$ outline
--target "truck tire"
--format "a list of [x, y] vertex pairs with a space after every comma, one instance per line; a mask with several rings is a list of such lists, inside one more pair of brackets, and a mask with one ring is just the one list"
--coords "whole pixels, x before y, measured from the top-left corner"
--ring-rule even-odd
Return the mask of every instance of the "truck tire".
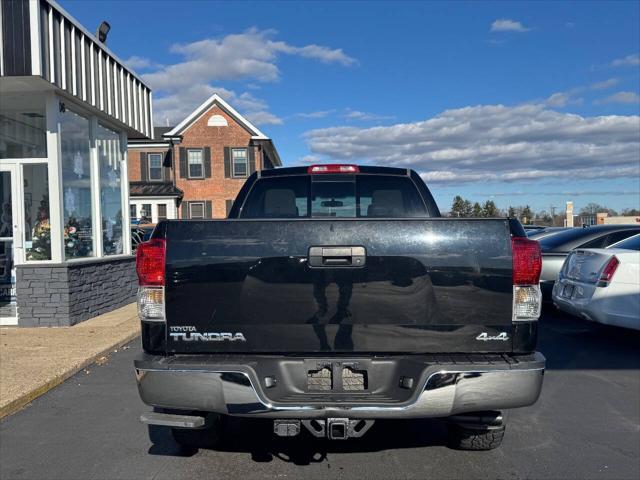
[[191, 448], [203, 448], [212, 449], [217, 447], [221, 441], [226, 417], [222, 415], [210, 413], [206, 415], [208, 424], [205, 428], [193, 429], [171, 428], [171, 431], [174, 441], [181, 446]]
[[505, 429], [505, 425], [487, 428], [470, 428], [454, 424], [448, 425], [448, 443], [449, 447], [460, 450], [470, 450], [474, 451], [491, 450], [500, 446], [504, 437]]

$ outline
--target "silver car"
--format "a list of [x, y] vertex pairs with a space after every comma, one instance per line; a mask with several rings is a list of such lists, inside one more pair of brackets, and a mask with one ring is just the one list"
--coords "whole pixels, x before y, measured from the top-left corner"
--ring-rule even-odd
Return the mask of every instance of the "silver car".
[[565, 261], [553, 289], [553, 302], [559, 309], [588, 320], [611, 325], [640, 330], [640, 235], [636, 235], [604, 249], [577, 249], [571, 252]]
[[632, 225], [599, 225], [585, 228], [574, 228], [559, 232], [539, 240], [541, 247], [543, 264], [540, 280], [541, 291], [545, 300], [550, 300], [554, 284], [567, 256], [575, 248], [605, 248], [640, 232], [640, 226]]

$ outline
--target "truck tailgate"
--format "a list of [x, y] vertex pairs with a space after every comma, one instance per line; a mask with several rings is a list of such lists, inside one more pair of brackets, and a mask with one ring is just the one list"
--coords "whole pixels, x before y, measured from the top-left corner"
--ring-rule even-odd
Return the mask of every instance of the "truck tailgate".
[[512, 265], [509, 227], [507, 219], [434, 219], [389, 220], [349, 219], [174, 221], [164, 223], [166, 246], [166, 294], [167, 350], [174, 353], [221, 352], [249, 353], [402, 352], [505, 352], [511, 350], [512, 301]]

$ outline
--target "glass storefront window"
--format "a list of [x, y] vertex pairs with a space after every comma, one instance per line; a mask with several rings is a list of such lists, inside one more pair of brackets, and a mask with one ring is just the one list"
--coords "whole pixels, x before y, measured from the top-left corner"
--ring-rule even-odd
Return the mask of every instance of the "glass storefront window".
[[96, 140], [100, 174], [100, 188], [101, 217], [103, 245], [103, 255], [123, 254], [123, 225], [122, 202], [122, 169], [120, 143], [120, 138], [118, 133], [98, 124]]
[[89, 257], [94, 256], [93, 244], [90, 145], [89, 120], [69, 110], [65, 112], [60, 114], [60, 138], [62, 158], [63, 217], [64, 227], [64, 250], [66, 259]]
[[48, 168], [46, 164], [25, 164], [23, 168], [24, 198], [24, 211], [25, 257], [27, 261], [51, 260], [51, 232], [49, 202]]
[[46, 124], [45, 101], [44, 95], [32, 93], [26, 94], [2, 94], [0, 105], [0, 159], [19, 158], [47, 158], [46, 139]]

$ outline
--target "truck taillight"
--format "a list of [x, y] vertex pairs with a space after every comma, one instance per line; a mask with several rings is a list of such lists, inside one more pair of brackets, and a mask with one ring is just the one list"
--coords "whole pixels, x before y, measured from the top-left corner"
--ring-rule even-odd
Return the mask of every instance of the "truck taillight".
[[542, 257], [539, 242], [522, 237], [513, 237], [512, 242], [513, 278], [513, 302], [512, 321], [528, 321], [537, 320], [540, 315], [542, 297], [539, 285], [539, 280], [542, 267]]
[[609, 261], [603, 270], [600, 276], [599, 281], [599, 285], [604, 287], [608, 286], [612, 279], [617, 269], [620, 262], [614, 255]]
[[136, 256], [136, 269], [140, 286], [164, 286], [165, 266], [165, 253], [166, 247], [165, 240], [159, 239], [153, 239], [138, 245]]
[[136, 269], [139, 281], [139, 286], [137, 298], [138, 313], [141, 321], [165, 321], [165, 310], [164, 293], [165, 277], [165, 257], [166, 245], [164, 240], [160, 239], [154, 239], [140, 244], [137, 249], [136, 258]]
[[137, 297], [137, 309], [140, 320], [150, 322], [165, 322], [165, 316], [164, 287], [139, 287]]
[[537, 241], [522, 237], [512, 237], [512, 244], [513, 272], [513, 285], [537, 285], [539, 281], [542, 265], [542, 261], [540, 245]]
[[325, 164], [323, 165], [313, 165], [309, 166], [307, 170], [308, 174], [325, 174], [348, 173], [359, 173], [359, 168], [357, 165], [337, 164]]

